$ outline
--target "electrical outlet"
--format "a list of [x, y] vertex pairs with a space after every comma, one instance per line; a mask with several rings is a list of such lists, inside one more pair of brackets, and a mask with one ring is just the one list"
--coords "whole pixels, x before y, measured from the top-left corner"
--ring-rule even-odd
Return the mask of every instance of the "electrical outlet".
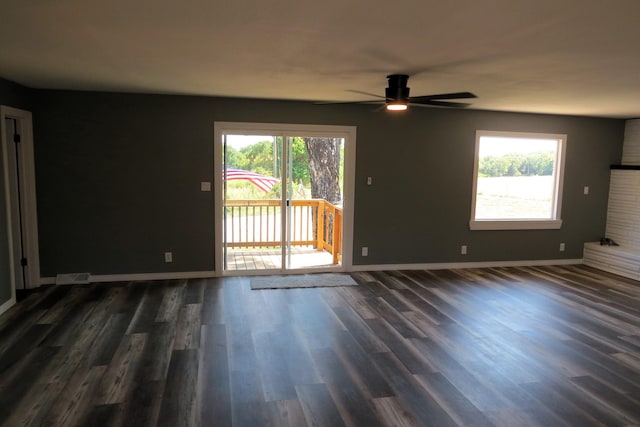
[[361, 253], [362, 251], [362, 256], [364, 257], [368, 256], [368, 247], [362, 247]]
[[462, 255], [466, 255], [467, 253], [467, 245], [462, 245], [460, 251], [460, 252]]
[[165, 251], [164, 256], [165, 263], [171, 263], [172, 261], [172, 252], [166, 252]]
[[565, 243], [560, 243], [559, 247], [559, 251], [565, 251]]

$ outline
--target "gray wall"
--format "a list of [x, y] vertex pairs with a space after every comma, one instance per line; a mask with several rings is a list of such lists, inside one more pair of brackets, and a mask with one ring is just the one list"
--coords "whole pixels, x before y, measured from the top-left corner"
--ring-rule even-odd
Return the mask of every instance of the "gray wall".
[[[213, 200], [210, 193], [199, 192], [199, 182], [213, 180], [213, 121], [234, 121], [350, 125], [357, 126], [357, 141], [354, 264], [376, 264], [493, 261], [582, 258], [582, 242], [596, 240], [604, 233], [610, 165], [621, 160], [624, 120], [419, 108], [397, 116], [375, 111], [369, 105], [313, 105], [309, 103], [179, 96], [137, 95], [40, 90], [36, 92], [34, 115], [39, 224], [42, 276], [84, 271], [96, 274], [118, 274], [152, 272], [213, 270], [214, 248]], [[561, 230], [537, 231], [469, 231], [468, 222], [470, 217], [475, 135], [477, 129], [569, 134], [562, 210], [564, 223]], [[165, 265], [162, 253], [172, 249], [175, 262]], [[369, 258], [360, 257], [360, 246], [369, 246]], [[459, 255], [460, 244], [469, 245], [469, 255]], [[583, 196], [583, 185], [590, 185], [590, 195]], [[374, 177], [373, 186], [366, 186], [366, 176]], [[566, 243], [566, 252], [558, 252], [559, 242]]]
[[[12, 289], [9, 272], [10, 265], [7, 220], [6, 191], [5, 192], [4, 170], [2, 162], [2, 157], [0, 154], [0, 306], [12, 298]], [[0, 105], [4, 105], [28, 110], [31, 106], [31, 90], [13, 82], [0, 78]], [[6, 123], [0, 121], [0, 132], [7, 132]]]
[[32, 106], [32, 90], [14, 82], [4, 79], [0, 76], [0, 105], [4, 105], [30, 111]]

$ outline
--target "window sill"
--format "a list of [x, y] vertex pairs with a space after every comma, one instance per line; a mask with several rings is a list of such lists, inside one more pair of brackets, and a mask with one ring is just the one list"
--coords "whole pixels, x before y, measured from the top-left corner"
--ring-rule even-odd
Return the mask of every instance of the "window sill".
[[550, 229], [560, 229], [562, 225], [562, 220], [516, 220], [512, 221], [492, 220], [470, 220], [469, 224], [470, 230], [527, 230]]

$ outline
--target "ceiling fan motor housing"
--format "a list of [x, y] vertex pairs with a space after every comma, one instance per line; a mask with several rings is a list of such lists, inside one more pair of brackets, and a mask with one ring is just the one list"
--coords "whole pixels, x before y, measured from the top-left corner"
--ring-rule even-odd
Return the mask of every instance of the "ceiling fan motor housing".
[[388, 88], [385, 89], [386, 98], [389, 100], [400, 101], [407, 101], [409, 97], [409, 90], [410, 90], [407, 86], [409, 76], [401, 74], [393, 74], [387, 76], [388, 82]]

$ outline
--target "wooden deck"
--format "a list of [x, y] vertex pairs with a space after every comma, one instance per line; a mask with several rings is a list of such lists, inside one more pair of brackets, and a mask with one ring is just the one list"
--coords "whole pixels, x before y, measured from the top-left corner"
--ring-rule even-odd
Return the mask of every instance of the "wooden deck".
[[[227, 262], [226, 271], [242, 271], [276, 269], [280, 269], [282, 266], [280, 249], [255, 249], [229, 248], [227, 252]], [[312, 247], [298, 247], [291, 248], [291, 265], [287, 268], [310, 268], [329, 267], [335, 265], [333, 262], [333, 255], [325, 251], [319, 251]]]
[[[281, 269], [279, 251], [282, 244], [281, 200], [263, 200], [243, 199], [225, 201], [226, 212], [224, 222], [225, 235], [223, 244], [229, 252], [226, 258], [226, 271]], [[342, 257], [343, 210], [321, 198], [307, 200], [291, 200], [288, 218], [289, 224], [287, 232], [290, 243], [293, 248], [290, 268], [322, 267], [340, 264]], [[324, 253], [330, 253], [332, 258], [327, 261]]]

